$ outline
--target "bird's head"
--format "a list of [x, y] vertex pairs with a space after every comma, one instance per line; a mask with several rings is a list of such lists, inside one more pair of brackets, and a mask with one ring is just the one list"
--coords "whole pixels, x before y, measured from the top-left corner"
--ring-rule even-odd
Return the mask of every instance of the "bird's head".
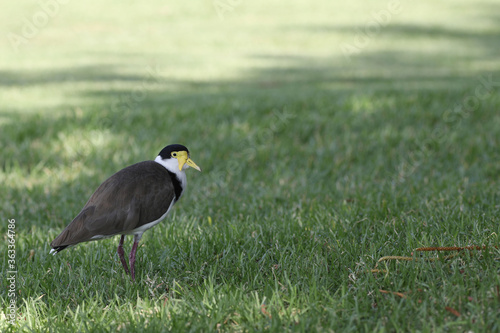
[[169, 145], [162, 149], [155, 161], [163, 165], [170, 171], [176, 173], [183, 171], [190, 167], [191, 167], [201, 172], [201, 168], [196, 165], [190, 158], [189, 150], [185, 146], [178, 144], [172, 144], [174, 145]]

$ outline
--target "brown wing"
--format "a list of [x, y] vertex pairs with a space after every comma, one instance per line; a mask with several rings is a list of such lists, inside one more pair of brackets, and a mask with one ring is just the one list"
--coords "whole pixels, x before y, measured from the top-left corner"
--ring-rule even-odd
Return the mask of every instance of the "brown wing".
[[64, 247], [91, 240], [92, 237], [100, 235], [105, 237], [126, 232], [158, 219], [166, 212], [175, 196], [173, 183], [170, 175], [164, 167], [153, 161], [145, 161], [133, 165], [119, 171], [103, 182], [90, 198], [82, 210], [75, 218], [51, 244], [52, 248]]

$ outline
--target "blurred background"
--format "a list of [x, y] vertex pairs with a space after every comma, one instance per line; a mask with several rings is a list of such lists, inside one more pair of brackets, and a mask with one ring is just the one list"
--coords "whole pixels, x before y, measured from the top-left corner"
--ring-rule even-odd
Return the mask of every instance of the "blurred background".
[[[407, 191], [440, 191], [451, 186], [451, 196], [464, 180], [496, 182], [498, 168], [498, 105], [500, 33], [500, 4], [496, 1], [355, 1], [336, 3], [329, 1], [270, 1], [219, 0], [196, 2], [151, 1], [147, 2], [47, 0], [3, 3], [0, 15], [0, 121], [2, 148], [3, 215], [28, 213], [32, 219], [60, 226], [70, 219], [90, 193], [103, 179], [122, 167], [138, 161], [154, 158], [163, 146], [176, 142], [186, 144], [204, 173], [190, 174], [191, 194], [185, 198], [190, 204], [198, 200], [197, 215], [216, 214], [220, 210], [244, 210], [242, 203], [257, 200], [299, 204], [319, 200], [324, 205], [357, 197], [364, 202], [379, 200], [383, 189], [401, 199]], [[65, 216], [62, 207], [70, 207]]]

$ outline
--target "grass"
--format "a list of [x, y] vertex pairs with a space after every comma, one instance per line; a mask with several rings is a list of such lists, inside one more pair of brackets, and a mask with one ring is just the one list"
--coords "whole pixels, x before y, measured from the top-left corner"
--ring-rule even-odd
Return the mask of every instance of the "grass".
[[[41, 10], [40, 3], [10, 4], [0, 15], [2, 33], [0, 58], [1, 222], [0, 330], [7, 332], [316, 331], [358, 332], [441, 331], [498, 332], [500, 273], [499, 230], [500, 123], [498, 18], [499, 6], [495, 1], [400, 2], [401, 8], [361, 45], [356, 43], [376, 13], [389, 9], [386, 1], [348, 3], [292, 1], [285, 6], [262, 1], [230, 2], [229, 10], [219, 14], [213, 3], [171, 4], [155, 1], [144, 4], [98, 2], [61, 4], [54, 16], [16, 51], [7, 33], [22, 35], [23, 25]], [[144, 235], [138, 253], [136, 284], [125, 277], [116, 253], [118, 238], [80, 245], [51, 257], [48, 244], [76, 215], [94, 189], [110, 175], [126, 165], [155, 157], [162, 147], [175, 142], [186, 144], [203, 173], [188, 172], [188, 190], [167, 219]], [[387, 255], [434, 257], [434, 253], [416, 254], [414, 249], [424, 246], [462, 246], [487, 245], [489, 250], [462, 254], [450, 260], [380, 263], [388, 274], [370, 274], [378, 259]], [[9, 325], [8, 221], [15, 218], [16, 325]], [[341, 43], [357, 46], [357, 53], [347, 57], [340, 48]]]

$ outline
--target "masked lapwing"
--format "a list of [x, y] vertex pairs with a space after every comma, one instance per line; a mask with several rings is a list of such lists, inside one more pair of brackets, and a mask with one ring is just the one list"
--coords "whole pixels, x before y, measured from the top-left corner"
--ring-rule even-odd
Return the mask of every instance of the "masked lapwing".
[[[132, 280], [135, 280], [135, 269], [134, 265], [138, 244], [144, 232], [157, 224], [166, 217], [171, 208], [180, 198], [186, 186], [186, 177], [185, 170], [190, 167], [202, 171], [191, 159], [188, 149], [184, 145], [175, 144], [164, 147], [154, 161], [144, 161], [122, 169], [103, 182], [92, 195], [81, 211], [65, 229], [49, 244], [52, 248], [51, 253], [55, 254], [66, 248], [80, 243], [121, 235], [117, 251], [118, 255], [126, 273], [131, 275]], [[123, 246], [125, 235], [134, 235], [134, 242], [129, 256], [130, 272], [125, 259]]]

